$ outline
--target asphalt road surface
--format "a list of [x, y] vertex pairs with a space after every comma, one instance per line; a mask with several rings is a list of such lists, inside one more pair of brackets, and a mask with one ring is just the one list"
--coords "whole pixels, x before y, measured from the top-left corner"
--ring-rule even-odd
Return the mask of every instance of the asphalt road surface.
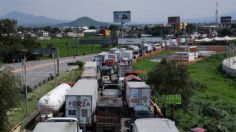
[[[31, 88], [35, 88], [41, 83], [45, 80], [49, 80], [47, 79], [51, 76], [49, 75], [55, 76], [55, 66], [53, 65], [56, 64], [56, 60], [54, 64], [54, 61], [54, 60], [42, 60], [38, 61], [30, 61], [26, 62], [26, 84]], [[60, 58], [59, 61], [60, 64], [59, 67], [60, 74], [70, 70], [74, 67], [70, 66], [67, 65], [68, 62], [83, 61], [83, 62], [90, 61], [94, 58], [95, 55], [93, 54], [94, 55], [78, 56], [74, 57], [70, 57]], [[13, 68], [13, 72], [17, 75], [20, 75], [24, 79], [25, 74], [24, 73], [23, 67], [21, 61], [20, 63], [6, 64], [6, 66]]]

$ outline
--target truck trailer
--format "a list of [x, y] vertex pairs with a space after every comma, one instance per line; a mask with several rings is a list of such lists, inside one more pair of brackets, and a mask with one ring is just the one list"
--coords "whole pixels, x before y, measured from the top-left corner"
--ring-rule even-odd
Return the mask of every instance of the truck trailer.
[[79, 123], [80, 126], [84, 128], [82, 129], [92, 128], [92, 126], [94, 122], [94, 114], [96, 107], [97, 98], [98, 88], [98, 84], [96, 79], [81, 79], [76, 82], [76, 83], [66, 96], [65, 113], [66, 117], [73, 117], [78, 119]]
[[151, 93], [151, 89], [149, 85], [148, 85], [144, 82], [126, 82], [126, 100], [129, 107], [130, 108], [132, 108], [136, 106], [137, 105], [147, 105], [149, 108]]

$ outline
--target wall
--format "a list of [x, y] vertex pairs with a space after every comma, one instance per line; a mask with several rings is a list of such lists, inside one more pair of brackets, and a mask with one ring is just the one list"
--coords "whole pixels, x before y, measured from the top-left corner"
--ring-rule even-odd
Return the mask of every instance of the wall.
[[[224, 60], [223, 59], [222, 66], [222, 70], [232, 77], [236, 77], [236, 56], [234, 57], [228, 58]], [[229, 60], [230, 58], [230, 62]]]

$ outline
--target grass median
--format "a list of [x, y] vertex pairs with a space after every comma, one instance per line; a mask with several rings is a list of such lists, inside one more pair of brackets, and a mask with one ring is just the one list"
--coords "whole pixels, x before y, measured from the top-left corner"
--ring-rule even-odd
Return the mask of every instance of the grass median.
[[[77, 69], [75, 69], [68, 72], [64, 73], [63, 73], [55, 79], [48, 82], [39, 87], [30, 93], [28, 95], [29, 100], [28, 103], [28, 115], [36, 110], [36, 106], [39, 99], [48, 92], [56, 87], [58, 84], [66, 82], [76, 82], [81, 73], [81, 70]], [[11, 112], [10, 113], [8, 118], [10, 125], [9, 124], [9, 129], [11, 129], [17, 124], [23, 120], [26, 116], [25, 107], [25, 101], [22, 101], [20, 106], [18, 109]]]

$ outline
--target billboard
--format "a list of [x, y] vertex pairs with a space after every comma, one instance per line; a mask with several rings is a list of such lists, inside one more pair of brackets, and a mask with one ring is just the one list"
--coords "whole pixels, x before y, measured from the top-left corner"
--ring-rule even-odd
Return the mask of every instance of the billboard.
[[179, 24], [180, 22], [180, 17], [179, 16], [175, 16], [173, 17], [168, 17], [168, 24]]
[[221, 23], [223, 24], [227, 24], [231, 23], [232, 19], [232, 17], [230, 16], [222, 16], [221, 19]]
[[115, 23], [126, 22], [124, 23], [129, 22], [131, 21], [131, 11], [114, 11], [113, 14], [113, 20]]

